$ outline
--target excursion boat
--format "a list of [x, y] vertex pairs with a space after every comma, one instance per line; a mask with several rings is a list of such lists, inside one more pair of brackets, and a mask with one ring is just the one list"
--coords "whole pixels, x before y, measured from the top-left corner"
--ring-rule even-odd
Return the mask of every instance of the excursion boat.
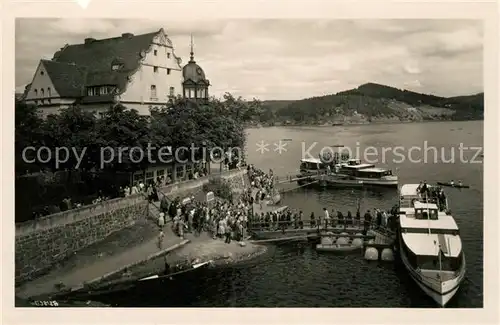
[[362, 181], [364, 185], [391, 186], [398, 186], [398, 176], [394, 175], [390, 169], [376, 167], [374, 164], [369, 164], [363, 163], [358, 159], [349, 159], [345, 162], [342, 162], [335, 165], [334, 173], [340, 175], [344, 175], [349, 177], [355, 180]]
[[306, 158], [300, 160], [299, 174], [297, 174], [297, 183], [301, 186], [311, 183], [318, 179], [320, 174], [326, 174], [327, 170], [327, 164], [323, 163], [319, 158]]
[[[300, 160], [300, 172], [297, 176], [298, 185], [308, 184], [320, 179], [320, 175], [327, 175], [330, 185], [335, 186], [347, 186], [358, 187], [366, 185], [398, 187], [398, 176], [392, 174], [392, 170], [383, 168], [379, 168], [372, 164], [367, 164], [363, 163], [358, 159], [352, 159], [346, 154], [339, 155], [336, 152], [336, 157], [332, 160], [328, 157], [312, 158], [308, 158]], [[329, 182], [325, 183], [326, 187]]]
[[466, 272], [466, 264], [459, 229], [453, 217], [449, 212], [446, 199], [438, 200], [436, 187], [429, 186], [430, 194], [427, 199], [421, 197], [418, 193], [419, 184], [406, 184], [401, 187], [400, 194], [399, 220], [397, 226], [397, 242], [402, 263], [418, 286], [440, 306], [444, 307], [457, 292]]

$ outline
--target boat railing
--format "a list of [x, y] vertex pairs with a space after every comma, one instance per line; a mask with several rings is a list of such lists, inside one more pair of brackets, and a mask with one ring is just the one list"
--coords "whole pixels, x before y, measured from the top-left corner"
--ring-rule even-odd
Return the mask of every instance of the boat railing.
[[277, 230], [304, 229], [331, 230], [338, 230], [344, 228], [358, 228], [361, 230], [365, 229], [369, 230], [376, 229], [388, 235], [393, 235], [394, 231], [395, 225], [390, 222], [385, 226], [377, 224], [375, 218], [365, 223], [365, 218], [356, 219], [358, 218], [349, 219], [345, 218], [331, 218], [327, 224], [323, 218], [321, 221], [317, 220], [287, 221], [288, 220], [272, 221], [264, 221], [250, 220], [248, 224], [248, 229], [256, 231], [267, 230]]

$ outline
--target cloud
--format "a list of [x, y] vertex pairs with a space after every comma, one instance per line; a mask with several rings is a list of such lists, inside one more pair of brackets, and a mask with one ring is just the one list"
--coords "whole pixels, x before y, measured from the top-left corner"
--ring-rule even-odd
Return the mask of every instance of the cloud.
[[22, 88], [30, 81], [40, 58], [51, 58], [54, 52], [68, 43], [82, 43], [85, 37], [103, 38], [117, 36], [127, 32], [137, 34], [154, 31], [163, 28], [174, 43], [175, 51], [186, 62], [189, 55], [190, 34], [194, 35], [196, 60], [204, 69], [213, 86], [210, 90], [212, 94], [218, 96], [228, 91], [237, 96], [250, 97], [254, 96], [264, 99], [297, 99], [334, 93], [355, 87], [366, 82], [377, 82], [400, 88], [446, 96], [464, 95], [482, 91], [482, 67], [483, 26], [480, 21], [468, 20], [402, 20], [285, 20], [275, 19], [169, 21], [156, 19], [146, 20], [90, 19], [30, 19], [16, 20], [16, 89]]

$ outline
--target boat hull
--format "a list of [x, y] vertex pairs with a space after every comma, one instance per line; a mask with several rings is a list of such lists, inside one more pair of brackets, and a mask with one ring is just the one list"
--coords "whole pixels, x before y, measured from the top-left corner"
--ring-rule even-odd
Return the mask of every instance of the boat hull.
[[452, 299], [459, 289], [459, 287], [464, 278], [465, 272], [465, 258], [463, 254], [463, 265], [457, 277], [450, 280], [437, 283], [437, 281], [434, 282], [427, 280], [423, 277], [410, 264], [402, 248], [402, 240], [399, 234], [398, 237], [398, 250], [401, 261], [412, 279], [421, 289], [424, 293], [432, 299], [441, 307], [445, 307], [448, 302]]

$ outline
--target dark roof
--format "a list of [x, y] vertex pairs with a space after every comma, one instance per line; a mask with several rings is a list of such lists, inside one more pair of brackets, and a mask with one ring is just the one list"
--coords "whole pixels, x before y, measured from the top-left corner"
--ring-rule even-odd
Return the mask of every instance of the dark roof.
[[[59, 51], [55, 53], [52, 61], [45, 61], [48, 73], [58, 93], [63, 97], [81, 96], [85, 86], [110, 85], [116, 85], [122, 92], [127, 82], [127, 78], [140, 67], [141, 53], [147, 53], [151, 46], [153, 39], [161, 30], [156, 32], [139, 35], [125, 34], [119, 37], [110, 38], [101, 40], [89, 39], [83, 44], [67, 45]], [[111, 66], [118, 61], [122, 66], [119, 70], [113, 71]]]
[[86, 68], [79, 67], [74, 64], [61, 63], [48, 60], [42, 60], [42, 63], [53, 84], [55, 89], [60, 96], [65, 97], [79, 97], [82, 95], [82, 91], [85, 84]]
[[186, 84], [189, 80], [196, 84], [200, 84], [202, 82], [208, 85], [209, 83], [205, 76], [205, 74], [202, 68], [195, 62], [193, 58], [191, 58], [191, 59], [188, 63], [188, 64], [183, 67], [183, 75], [184, 81]]

